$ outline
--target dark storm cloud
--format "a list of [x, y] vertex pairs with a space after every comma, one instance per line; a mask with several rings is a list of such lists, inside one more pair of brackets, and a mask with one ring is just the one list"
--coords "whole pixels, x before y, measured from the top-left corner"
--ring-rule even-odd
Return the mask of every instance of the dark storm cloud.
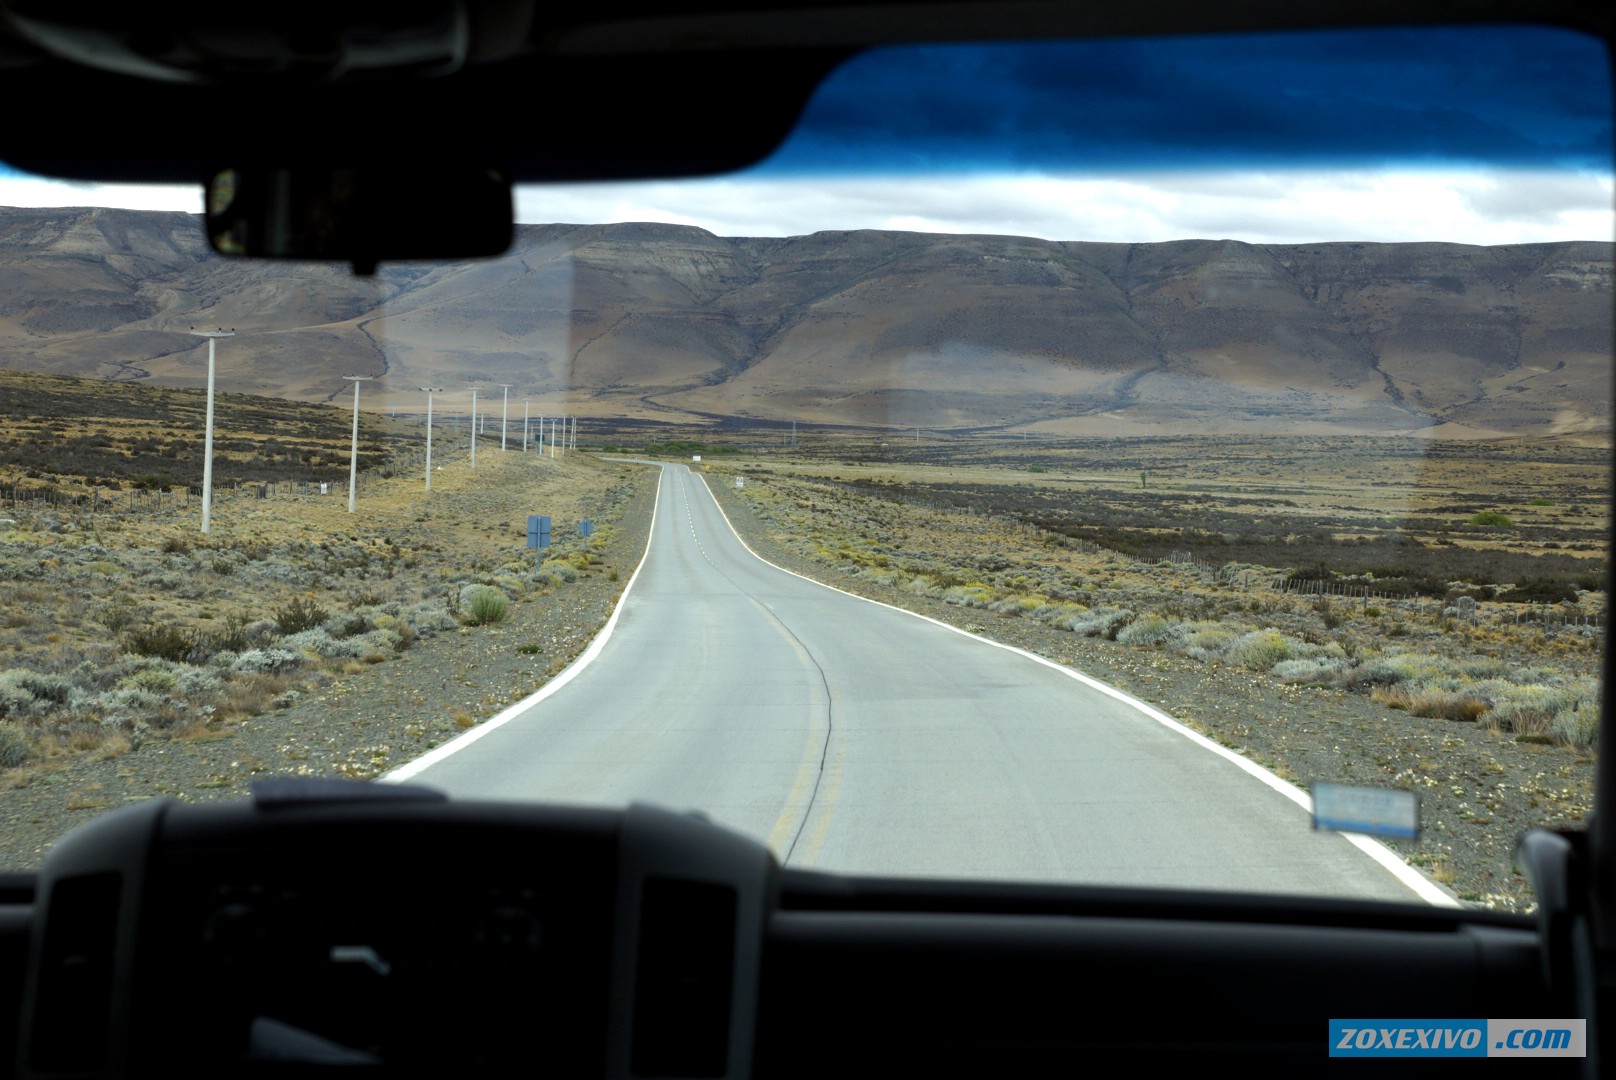
[[1611, 138], [1609, 69], [1599, 42], [1569, 32], [1518, 27], [1251, 35], [1208, 38], [921, 47], [880, 50], [857, 58], [835, 73], [811, 102], [796, 133], [764, 168], [781, 173], [851, 168], [1071, 169], [1464, 162], [1610, 169]]

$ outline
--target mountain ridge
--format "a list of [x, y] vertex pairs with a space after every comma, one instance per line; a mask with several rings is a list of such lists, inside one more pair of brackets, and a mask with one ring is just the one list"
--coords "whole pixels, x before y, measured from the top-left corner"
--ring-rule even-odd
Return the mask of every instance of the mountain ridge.
[[1207, 431], [1342, 432], [1471, 437], [1555, 434], [1609, 436], [1613, 244], [1591, 241], [1482, 247], [1442, 243], [1261, 245], [1213, 238], [1130, 245], [986, 235], [833, 230], [792, 237], [721, 237], [693, 226], [655, 223], [521, 225], [510, 253], [498, 259], [440, 265], [386, 264], [374, 278], [354, 278], [344, 266], [217, 259], [208, 250], [196, 217], [181, 213], [74, 208], [42, 210], [0, 208], [0, 367], [196, 386], [206, 352], [189, 327], [224, 326], [239, 330], [218, 352], [221, 388], [309, 400], [335, 400], [346, 388], [342, 374], [386, 374], [366, 387], [367, 406], [416, 408], [420, 386], [497, 388], [581, 415], [621, 415], [1086, 434]]

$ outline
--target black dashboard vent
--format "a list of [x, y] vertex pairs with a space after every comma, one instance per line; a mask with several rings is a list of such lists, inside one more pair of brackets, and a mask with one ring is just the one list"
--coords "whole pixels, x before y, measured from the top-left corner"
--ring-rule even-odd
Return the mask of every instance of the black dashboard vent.
[[737, 891], [729, 886], [651, 876], [643, 885], [633, 1020], [632, 1074], [648, 1077], [720, 1077], [725, 1075], [728, 1055], [737, 912]]
[[102, 873], [60, 879], [50, 890], [30, 1043], [29, 1066], [37, 1072], [83, 1072], [101, 1069], [107, 1062], [122, 879], [118, 873]]

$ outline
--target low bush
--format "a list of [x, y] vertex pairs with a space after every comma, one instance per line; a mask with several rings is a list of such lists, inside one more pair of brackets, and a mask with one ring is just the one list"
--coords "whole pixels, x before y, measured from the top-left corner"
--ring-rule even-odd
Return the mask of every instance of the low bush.
[[68, 703], [73, 689], [71, 681], [61, 676], [19, 668], [15, 668], [0, 674], [0, 684], [6, 685], [28, 694], [33, 701], [58, 705]]
[[272, 648], [248, 650], [237, 656], [232, 665], [232, 670], [243, 673], [258, 674], [277, 674], [292, 670], [303, 665], [306, 660], [301, 652], [289, 649], [272, 647]]
[[175, 688], [179, 679], [173, 668], [179, 666], [166, 661], [160, 666], [154, 665], [135, 672], [120, 682], [120, 687], [140, 689], [158, 693], [167, 693]]
[[1231, 662], [1251, 670], [1270, 671], [1281, 662], [1295, 658], [1303, 651], [1301, 644], [1271, 628], [1247, 633], [1232, 643], [1225, 657]]
[[125, 651], [141, 656], [153, 657], [174, 662], [184, 662], [190, 657], [199, 640], [196, 633], [171, 624], [150, 623], [145, 627], [129, 631], [123, 638], [122, 645]]
[[476, 586], [465, 602], [468, 621], [474, 625], [486, 625], [503, 621], [507, 617], [509, 609], [509, 598], [503, 591], [492, 586]]
[[1114, 640], [1119, 630], [1133, 618], [1134, 613], [1126, 609], [1097, 608], [1073, 617], [1066, 622], [1066, 629], [1083, 636], [1102, 637]]
[[0, 680], [0, 718], [25, 716], [33, 710], [35, 700], [31, 694], [22, 688]]
[[1173, 635], [1173, 624], [1160, 615], [1145, 615], [1120, 628], [1116, 633], [1115, 640], [1123, 644], [1142, 646], [1156, 646], [1166, 643]]
[[273, 612], [273, 617], [280, 635], [285, 636], [321, 627], [330, 617], [330, 612], [310, 597], [297, 597]]
[[1392, 708], [1404, 710], [1415, 716], [1465, 722], [1476, 722], [1489, 710], [1489, 703], [1476, 695], [1465, 691], [1446, 690], [1432, 687], [1418, 688], [1401, 683], [1390, 686], [1374, 688], [1370, 699]]
[[1349, 667], [1349, 662], [1341, 658], [1329, 656], [1318, 656], [1281, 661], [1273, 667], [1271, 673], [1282, 682], [1320, 686], [1333, 684]]
[[26, 764], [35, 754], [34, 744], [20, 727], [12, 723], [0, 723], [0, 768], [15, 768]]

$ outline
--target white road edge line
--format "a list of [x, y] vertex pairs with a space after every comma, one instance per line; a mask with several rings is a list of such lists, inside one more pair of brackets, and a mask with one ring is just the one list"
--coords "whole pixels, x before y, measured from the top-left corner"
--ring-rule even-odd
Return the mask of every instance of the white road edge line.
[[[691, 475], [701, 482], [735, 538], [753, 557], [775, 569], [821, 587], [919, 619], [994, 647], [1014, 653], [1059, 672], [1125, 704], [1208, 750], [1223, 757], [1265, 784], [1284, 795], [1311, 815], [1313, 810], [1311, 796], [1263, 767], [1206, 737], [1145, 702], [1101, 681], [1023, 649], [990, 639], [928, 616], [850, 592], [772, 563], [753, 550], [739, 534], [702, 476], [692, 471]], [[1343, 837], [1379, 864], [1422, 899], [1435, 906], [1463, 907], [1458, 900], [1401, 859], [1397, 854], [1375, 839], [1361, 834], [1341, 833]]]
[[610, 617], [583, 652], [561, 672], [537, 691], [485, 721], [422, 755], [376, 778], [376, 782], [401, 783], [477, 741], [550, 696], [571, 681], [600, 654], [613, 631], [631, 590], [651, 551], [660, 500], [662, 479], [668, 472], [664, 469], [657, 477], [656, 495], [653, 503], [651, 524], [640, 560], [621, 593]]

